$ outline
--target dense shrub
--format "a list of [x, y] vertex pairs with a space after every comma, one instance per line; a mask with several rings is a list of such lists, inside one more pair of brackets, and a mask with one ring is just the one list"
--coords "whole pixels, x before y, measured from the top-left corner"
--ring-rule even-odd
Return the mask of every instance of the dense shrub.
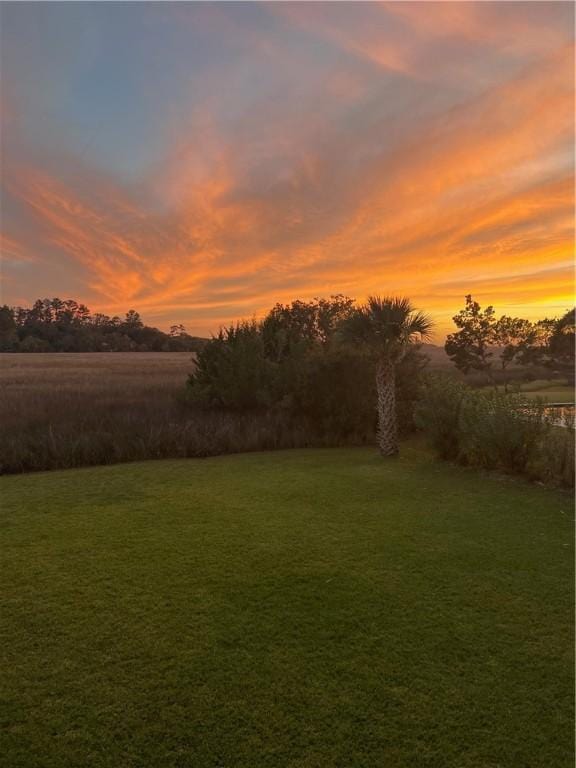
[[575, 484], [575, 442], [574, 417], [565, 419], [566, 426], [562, 428], [555, 426], [551, 428], [544, 445], [529, 468], [531, 476], [550, 484], [559, 484], [565, 487], [574, 488]]
[[544, 417], [544, 409], [542, 401], [528, 401], [520, 395], [509, 395], [493, 390], [471, 391], [463, 398], [460, 416], [462, 434], [460, 450], [460, 458], [467, 463], [491, 469], [500, 468], [511, 473], [526, 473], [538, 452], [539, 447], [549, 430], [549, 425]]
[[427, 435], [432, 446], [442, 459], [458, 459], [460, 455], [462, 439], [461, 420], [461, 410], [463, 401], [468, 390], [464, 384], [449, 376], [436, 376], [427, 379], [423, 391], [423, 397], [416, 406], [415, 417], [416, 426], [423, 430]]
[[455, 460], [463, 464], [520, 474], [547, 482], [569, 486], [574, 486], [574, 429], [554, 426], [546, 414], [546, 404], [540, 400], [528, 400], [517, 394], [511, 395], [492, 390], [475, 390], [451, 378], [435, 376], [427, 379], [423, 397], [416, 409], [416, 423], [426, 434], [432, 446], [441, 458]]
[[399, 433], [403, 435], [411, 434], [416, 430], [415, 417], [415, 408], [422, 395], [425, 374], [429, 364], [429, 358], [422, 353], [419, 345], [409, 346], [406, 354], [396, 369], [396, 403]]
[[276, 400], [278, 367], [264, 355], [264, 345], [259, 325], [255, 321], [243, 322], [222, 330], [205, 347], [198, 355], [196, 370], [189, 378], [189, 399], [191, 403], [209, 408], [220, 408], [234, 410], [243, 410], [269, 407]]
[[286, 393], [283, 405], [291, 414], [305, 423], [312, 432], [329, 436], [336, 441], [345, 441], [349, 439], [356, 442], [374, 438], [376, 415], [375, 404], [376, 400], [373, 364], [366, 356], [354, 350], [334, 349], [312, 352], [301, 359], [299, 370], [292, 375], [292, 391]]

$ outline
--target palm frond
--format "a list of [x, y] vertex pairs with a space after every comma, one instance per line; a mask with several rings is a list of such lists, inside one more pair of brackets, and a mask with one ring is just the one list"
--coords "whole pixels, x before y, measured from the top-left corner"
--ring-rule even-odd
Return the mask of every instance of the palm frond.
[[428, 315], [420, 311], [415, 311], [411, 316], [409, 325], [411, 335], [418, 335], [422, 341], [430, 341], [431, 335], [434, 325], [432, 318]]
[[404, 346], [417, 340], [425, 341], [429, 340], [433, 325], [432, 319], [427, 315], [415, 309], [409, 298], [373, 295], [368, 297], [366, 304], [358, 308], [343, 326], [343, 337], [368, 346], [374, 351], [395, 356]]

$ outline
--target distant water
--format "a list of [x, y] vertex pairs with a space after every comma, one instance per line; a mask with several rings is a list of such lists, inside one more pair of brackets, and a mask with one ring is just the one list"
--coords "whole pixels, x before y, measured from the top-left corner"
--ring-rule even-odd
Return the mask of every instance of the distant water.
[[545, 416], [555, 425], [574, 429], [575, 413], [575, 404], [552, 404], [547, 406], [544, 410]]

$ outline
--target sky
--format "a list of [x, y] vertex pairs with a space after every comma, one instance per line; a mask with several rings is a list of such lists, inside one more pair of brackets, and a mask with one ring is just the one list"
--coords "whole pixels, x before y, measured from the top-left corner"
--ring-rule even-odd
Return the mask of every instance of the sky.
[[182, 322], [190, 333], [206, 335], [237, 319], [259, 316], [276, 303], [342, 293], [362, 301], [369, 295], [405, 295], [435, 318], [437, 342], [453, 329], [451, 318], [463, 305], [466, 293], [504, 313], [535, 319], [560, 315], [573, 304], [574, 182], [574, 5], [569, 2], [275, 2], [261, 3], [81, 2], [3, 2], [0, 8], [0, 43], [2, 302], [28, 306], [36, 297], [76, 298], [94, 310], [119, 315], [134, 307], [148, 323], [164, 329]]

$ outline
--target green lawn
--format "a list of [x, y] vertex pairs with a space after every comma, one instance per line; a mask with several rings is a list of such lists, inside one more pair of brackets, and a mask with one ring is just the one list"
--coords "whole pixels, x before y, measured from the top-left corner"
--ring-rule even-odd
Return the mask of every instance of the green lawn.
[[574, 387], [569, 385], [565, 380], [556, 380], [552, 379], [548, 380], [541, 379], [521, 384], [520, 391], [528, 396], [533, 398], [538, 397], [550, 402], [565, 403], [574, 403], [575, 399], [575, 392]]
[[553, 403], [574, 403], [574, 390], [569, 387], [558, 387], [552, 388], [538, 390], [534, 390], [525, 392], [526, 395], [532, 398], [538, 397]]
[[383, 461], [369, 449], [295, 451], [125, 465], [2, 478], [2, 724], [1, 763], [12, 768], [128, 768], [551, 768], [572, 767], [573, 635], [572, 500], [567, 494], [434, 462], [414, 445], [399, 460]]

